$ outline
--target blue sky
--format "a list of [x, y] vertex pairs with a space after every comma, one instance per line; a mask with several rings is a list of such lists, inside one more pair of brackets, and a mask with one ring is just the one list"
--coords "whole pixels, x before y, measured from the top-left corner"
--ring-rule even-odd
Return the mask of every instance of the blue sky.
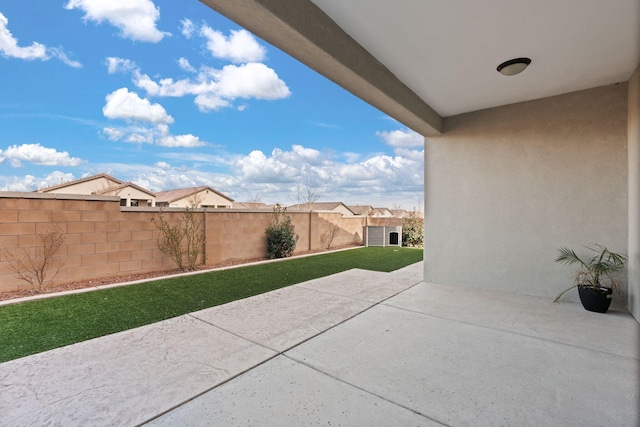
[[311, 185], [320, 196], [320, 200], [410, 209], [421, 207], [423, 190], [423, 138], [315, 72], [195, 0], [0, 0], [0, 191], [28, 191], [102, 172], [156, 191], [207, 184], [239, 201], [258, 200], [268, 203], [297, 204], [300, 191]]

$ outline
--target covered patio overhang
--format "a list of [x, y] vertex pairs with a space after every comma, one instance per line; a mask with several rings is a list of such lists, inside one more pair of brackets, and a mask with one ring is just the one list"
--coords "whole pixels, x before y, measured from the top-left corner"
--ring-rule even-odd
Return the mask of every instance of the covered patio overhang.
[[[628, 297], [617, 302], [640, 320], [640, 4], [639, 0], [542, 2], [493, 0], [485, 2], [441, 2], [433, 0], [394, 2], [359, 0], [340, 2], [325, 0], [200, 0], [207, 5], [266, 40], [425, 137], [425, 281], [497, 290], [550, 298], [566, 285], [572, 272], [553, 263], [556, 247], [600, 243], [629, 255], [625, 289]], [[527, 70], [517, 76], [504, 76], [495, 69], [502, 61], [525, 56], [533, 60]]]

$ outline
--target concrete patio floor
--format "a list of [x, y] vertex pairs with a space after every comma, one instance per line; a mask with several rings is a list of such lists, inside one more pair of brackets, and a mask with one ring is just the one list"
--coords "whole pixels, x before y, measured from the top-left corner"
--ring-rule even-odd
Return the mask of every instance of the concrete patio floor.
[[422, 282], [422, 262], [392, 273], [353, 270], [127, 331], [0, 364], [0, 426], [296, 426], [307, 425], [380, 426], [640, 426], [639, 325], [626, 311], [611, 310], [606, 314], [589, 313], [576, 303], [553, 304], [544, 299]]

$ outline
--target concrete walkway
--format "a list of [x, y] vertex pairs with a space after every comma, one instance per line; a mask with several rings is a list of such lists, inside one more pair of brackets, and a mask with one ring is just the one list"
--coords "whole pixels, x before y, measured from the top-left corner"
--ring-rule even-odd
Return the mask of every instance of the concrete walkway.
[[392, 273], [353, 270], [124, 332], [0, 364], [0, 426], [286, 426], [319, 425], [368, 426], [640, 426], [639, 397], [639, 326], [627, 312], [613, 310], [604, 315], [587, 312], [575, 303], [552, 304], [549, 300], [492, 292], [422, 283], [422, 262]]

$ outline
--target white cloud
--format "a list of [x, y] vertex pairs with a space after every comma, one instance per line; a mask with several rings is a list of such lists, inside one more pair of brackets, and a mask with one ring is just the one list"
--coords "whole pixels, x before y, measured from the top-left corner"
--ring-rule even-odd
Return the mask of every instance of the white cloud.
[[166, 147], [181, 147], [190, 148], [203, 146], [208, 144], [192, 134], [176, 135], [171, 134], [169, 128], [166, 124], [159, 124], [154, 126], [134, 125], [123, 127], [107, 127], [103, 129], [103, 133], [109, 140], [140, 144], [153, 144]]
[[40, 59], [44, 60], [48, 59], [46, 46], [37, 42], [33, 42], [30, 46], [20, 47], [17, 45], [17, 41], [7, 27], [8, 25], [8, 19], [0, 12], [0, 50], [4, 56], [12, 57], [22, 59]]
[[293, 144], [291, 152], [284, 152], [282, 155], [285, 160], [290, 163], [301, 163], [313, 165], [329, 164], [328, 162], [328, 158], [319, 151], [315, 149], [310, 148], [306, 148], [301, 145]]
[[206, 93], [198, 95], [194, 100], [194, 103], [198, 106], [199, 110], [203, 112], [214, 111], [218, 111], [224, 108], [229, 107], [232, 105], [229, 101], [221, 97], [214, 92], [210, 93]]
[[197, 147], [205, 145], [205, 143], [199, 139], [200, 138], [191, 134], [187, 134], [185, 135], [176, 135], [178, 136], [167, 135], [162, 137], [157, 140], [158, 145], [169, 147]]
[[252, 34], [245, 30], [231, 30], [230, 34], [227, 38], [220, 32], [211, 28], [207, 25], [203, 25], [200, 31], [200, 35], [207, 39], [207, 47], [214, 57], [231, 61], [236, 63], [240, 63], [261, 61], [265, 58], [266, 50], [257, 41]]
[[29, 60], [33, 60], [37, 59], [45, 61], [53, 57], [57, 58], [67, 65], [77, 68], [82, 66], [80, 62], [71, 60], [61, 47], [47, 47], [41, 43], [35, 42], [28, 46], [20, 47], [17, 40], [8, 28], [8, 19], [0, 12], [0, 53], [5, 57]]
[[159, 18], [160, 14], [159, 10], [151, 0], [69, 0], [65, 7], [67, 10], [76, 9], [81, 9], [85, 14], [83, 20], [99, 23], [106, 21], [120, 30], [120, 36], [131, 40], [158, 43], [168, 33], [158, 30], [156, 26], [156, 22]]
[[185, 58], [182, 57], [178, 59], [178, 63], [181, 69], [182, 69], [189, 72], [196, 72], [196, 70], [190, 63], [186, 58]]
[[188, 39], [190, 39], [193, 34], [195, 30], [195, 26], [191, 20], [187, 19], [180, 20], [181, 24], [181, 33]]
[[107, 69], [109, 74], [112, 74], [120, 72], [128, 72], [137, 69], [137, 65], [134, 61], [117, 57], [107, 57], [106, 60]]
[[0, 191], [29, 192], [42, 188], [53, 186], [65, 182], [71, 181], [75, 179], [72, 173], [64, 173], [59, 171], [55, 171], [39, 179], [32, 175], [28, 174], [22, 177], [13, 176], [9, 177], [5, 176], [0, 176]]
[[[225, 192], [227, 188], [226, 184], [227, 180], [222, 176], [206, 172], [199, 171], [183, 166], [174, 166], [166, 162], [158, 162], [151, 166], [143, 165], [135, 165], [134, 171], [127, 165], [114, 164], [108, 165], [112, 172], [116, 174], [115, 176], [122, 176], [126, 175], [128, 180], [152, 191], [160, 191], [172, 189], [207, 185], [215, 188], [221, 191]], [[107, 168], [103, 165], [102, 169]]]
[[208, 144], [193, 134], [171, 135], [168, 124], [173, 123], [173, 119], [160, 104], [152, 104], [149, 100], [140, 98], [136, 93], [129, 92], [127, 88], [121, 88], [106, 96], [106, 103], [102, 110], [105, 117], [112, 119], [121, 119], [131, 123], [125, 127], [103, 127], [103, 134], [110, 140], [141, 144], [146, 143], [169, 147], [198, 147]]
[[10, 177], [3, 176], [0, 188], [0, 191], [25, 192], [33, 191], [39, 188], [38, 186], [36, 177], [32, 175], [26, 175], [23, 177], [18, 177], [14, 176]]
[[272, 197], [281, 197], [286, 194], [289, 200], [295, 200], [294, 190], [300, 185], [305, 185], [304, 180], [309, 178], [311, 182], [321, 183], [320, 192], [324, 193], [323, 200], [335, 199], [348, 202], [358, 200], [373, 200], [377, 194], [384, 195], [381, 200], [396, 192], [404, 194], [409, 193], [418, 195], [412, 198], [417, 200], [423, 192], [423, 151], [413, 150], [406, 150], [406, 156], [376, 155], [355, 163], [338, 162], [331, 157], [316, 150], [295, 144], [290, 151], [274, 149], [269, 156], [258, 150], [254, 150], [248, 155], [234, 158], [230, 164], [237, 189], [246, 189], [248, 194], [255, 193], [257, 186], [264, 184], [275, 186]]
[[149, 96], [170, 97], [181, 97], [186, 95], [202, 93], [215, 90], [215, 82], [204, 81], [199, 76], [198, 80], [184, 79], [175, 81], [171, 78], [166, 78], [162, 79], [157, 82], [152, 79], [146, 74], [142, 74], [138, 71], [134, 71], [133, 81], [136, 86], [146, 91]]
[[230, 107], [236, 98], [272, 100], [287, 98], [291, 93], [287, 86], [272, 69], [261, 63], [250, 63], [239, 65], [227, 65], [220, 70], [206, 67], [202, 68], [196, 77], [189, 79], [174, 80], [170, 78], [166, 78], [156, 81], [136, 70], [133, 76], [134, 85], [145, 90], [149, 96], [172, 97], [180, 97], [188, 95], [195, 95], [194, 102], [201, 111], [219, 110], [223, 108]]
[[283, 152], [279, 149], [274, 149], [269, 158], [261, 150], [254, 150], [248, 155], [241, 158], [236, 162], [237, 169], [242, 172], [241, 176], [246, 182], [259, 183], [279, 183], [294, 182], [295, 178], [298, 174], [298, 170], [297, 165], [291, 165], [282, 159]]
[[69, 153], [65, 151], [60, 152], [53, 148], [44, 147], [39, 144], [26, 144], [9, 146], [5, 151], [0, 150], [0, 164], [7, 160], [13, 167], [21, 167], [23, 162], [29, 162], [37, 165], [54, 166], [79, 166], [83, 161], [79, 158], [70, 157]]
[[341, 129], [341, 127], [337, 125], [333, 124], [326, 123], [320, 122], [311, 121], [310, 123], [313, 125], [320, 127], [332, 129]]
[[243, 98], [251, 98], [269, 100], [281, 99], [290, 96], [290, 91], [286, 85], [277, 75], [274, 70], [261, 63], [254, 63], [253, 62], [238, 66], [234, 65], [227, 65], [221, 70], [212, 70], [211, 73], [216, 79], [218, 83], [218, 93], [223, 97], [228, 99]]
[[37, 189], [42, 188], [48, 187], [75, 180], [74, 175], [70, 173], [65, 173], [58, 171], [54, 171], [46, 176], [38, 182]]
[[394, 153], [398, 156], [410, 160], [416, 163], [424, 163], [424, 149], [420, 150], [417, 150], [405, 148], [395, 148]]
[[154, 166], [162, 170], [163, 169], [168, 169], [171, 167], [169, 163], [165, 162], [157, 162]]
[[361, 155], [360, 153], [348, 152], [344, 152], [346, 153], [342, 153], [342, 154], [345, 158], [347, 161], [347, 163], [354, 163], [358, 161], [361, 157]]
[[123, 128], [118, 128], [106, 127], [102, 130], [105, 135], [106, 135], [108, 139], [115, 141], [121, 140], [125, 137], [126, 133]]
[[161, 124], [172, 123], [174, 120], [159, 103], [153, 104], [147, 99], [143, 99], [133, 92], [129, 92], [127, 88], [120, 88], [106, 96], [106, 103], [103, 109], [104, 116], [111, 119], [135, 120], [148, 122], [156, 124]]
[[56, 47], [51, 47], [47, 49], [47, 50], [50, 55], [58, 59], [67, 65], [76, 68], [81, 68], [82, 64], [78, 61], [71, 60], [62, 48]]
[[385, 131], [379, 131], [375, 134], [382, 139], [387, 145], [394, 147], [404, 147], [402, 148], [421, 147], [424, 145], [424, 138], [420, 134], [408, 129], [403, 130]]

